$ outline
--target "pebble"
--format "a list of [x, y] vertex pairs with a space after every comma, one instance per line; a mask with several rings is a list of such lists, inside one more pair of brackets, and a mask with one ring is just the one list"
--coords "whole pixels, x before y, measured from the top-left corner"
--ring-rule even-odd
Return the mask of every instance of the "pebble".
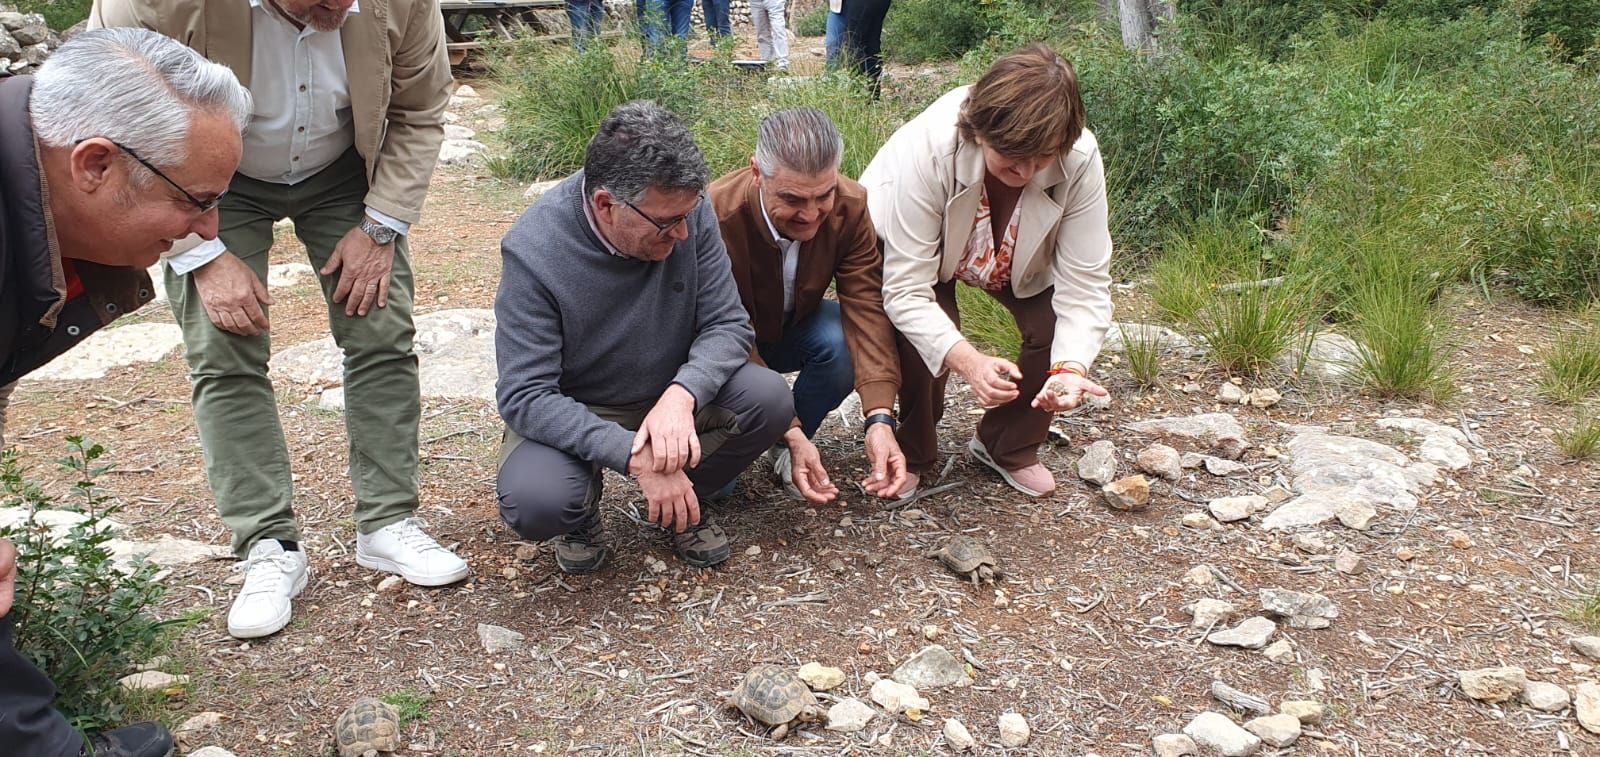
[[1301, 721], [1293, 715], [1280, 713], [1256, 718], [1246, 722], [1244, 728], [1270, 746], [1282, 748], [1292, 744], [1301, 736]]
[[1574, 650], [1586, 657], [1593, 659], [1600, 660], [1600, 636], [1583, 636], [1570, 639], [1569, 643]]
[[1504, 702], [1518, 696], [1525, 688], [1527, 684], [1526, 672], [1521, 667], [1496, 667], [1473, 670], [1458, 671], [1458, 680], [1464, 692], [1473, 699], [1489, 702]]
[[1023, 716], [1015, 712], [1008, 712], [999, 716], [998, 723], [1000, 741], [1003, 746], [1009, 748], [1017, 748], [1027, 745], [1031, 737], [1031, 729]]
[[1076, 469], [1080, 479], [1103, 487], [1112, 482], [1116, 475], [1117, 465], [1115, 444], [1108, 440], [1100, 440], [1089, 445], [1077, 463]]
[[942, 732], [946, 743], [953, 749], [957, 751], [966, 751], [972, 749], [976, 744], [976, 740], [962, 722], [954, 718], [948, 718], [943, 721]]
[[1528, 681], [1525, 686], [1521, 695], [1522, 699], [1531, 707], [1542, 712], [1558, 712], [1568, 707], [1571, 701], [1571, 697], [1565, 688], [1559, 685], [1547, 682], [1537, 681]]
[[1236, 605], [1230, 602], [1209, 598], [1203, 598], [1196, 601], [1188, 608], [1193, 617], [1190, 627], [1198, 629], [1207, 629], [1215, 627], [1231, 619], [1238, 609]]
[[1394, 555], [1397, 559], [1404, 562], [1408, 562], [1416, 558], [1416, 553], [1411, 549], [1407, 547], [1401, 547], [1395, 550]]
[[1270, 388], [1262, 388], [1247, 393], [1243, 402], [1251, 406], [1263, 409], [1272, 407], [1282, 401], [1282, 396], [1277, 390]]
[[1292, 644], [1286, 639], [1280, 639], [1264, 649], [1262, 653], [1270, 661], [1281, 664], [1288, 664], [1294, 662], [1296, 658]]
[[845, 698], [830, 707], [827, 712], [827, 730], [850, 733], [864, 729], [876, 714], [871, 706], [855, 698]]
[[1142, 475], [1133, 475], [1113, 482], [1103, 487], [1102, 492], [1108, 504], [1115, 509], [1125, 511], [1134, 511], [1143, 510], [1149, 504], [1150, 490], [1149, 481]]
[[1582, 727], [1592, 733], [1600, 734], [1600, 684], [1588, 682], [1579, 684], [1576, 688], [1576, 692], [1574, 708], [1577, 719]]
[[761, 547], [758, 545], [751, 545], [743, 551], [746, 556], [757, 556], [761, 554]]
[[912, 709], [926, 711], [930, 705], [928, 700], [920, 696], [915, 688], [889, 679], [881, 679], [872, 684], [869, 695], [874, 702], [893, 715]]
[[1280, 485], [1274, 485], [1262, 491], [1260, 494], [1267, 499], [1270, 504], [1277, 505], [1287, 501], [1293, 497], [1293, 494], [1286, 488]]
[[1208, 586], [1215, 583], [1215, 576], [1208, 566], [1204, 565], [1200, 565], [1192, 568], [1185, 574], [1184, 581], [1195, 586]]
[[1290, 626], [1295, 628], [1314, 629], [1328, 628], [1330, 619], [1338, 617], [1338, 610], [1331, 600], [1321, 594], [1300, 592], [1285, 589], [1269, 588], [1260, 590], [1259, 597], [1263, 609], [1268, 613], [1289, 618]]
[[971, 681], [967, 675], [963, 663], [941, 645], [934, 644], [923, 648], [911, 656], [895, 669], [891, 677], [897, 682], [920, 689], [970, 685]]
[[220, 747], [212, 745], [213, 746], [206, 746], [188, 753], [189, 757], [237, 757], [234, 753]]
[[1181, 524], [1185, 527], [1197, 530], [1209, 530], [1218, 525], [1216, 521], [1206, 512], [1195, 511], [1184, 514], [1181, 519]]
[[797, 673], [797, 677], [815, 691], [825, 691], [833, 689], [843, 684], [846, 678], [845, 673], [839, 668], [823, 666], [819, 662], [812, 661], [801, 666]]
[[1348, 549], [1344, 549], [1335, 557], [1334, 566], [1339, 573], [1353, 575], [1361, 573], [1365, 566], [1364, 560], [1359, 555]]
[[1181, 457], [1177, 450], [1170, 446], [1158, 443], [1152, 445], [1139, 453], [1136, 459], [1136, 467], [1142, 472], [1168, 480], [1176, 480], [1182, 476]]
[[1184, 727], [1183, 732], [1200, 745], [1211, 749], [1228, 757], [1243, 757], [1258, 753], [1261, 745], [1260, 738], [1241, 727], [1226, 716], [1216, 712], [1207, 711], [1199, 714]]
[[1220, 403], [1233, 405], [1242, 404], [1247, 396], [1245, 391], [1239, 386], [1231, 382], [1225, 382], [1220, 385], [1215, 397]]
[[1286, 700], [1280, 703], [1279, 709], [1281, 713], [1295, 716], [1303, 724], [1312, 725], [1320, 724], [1326, 708], [1319, 702], [1314, 700]]
[[1376, 509], [1369, 503], [1357, 500], [1347, 502], [1340, 505], [1335, 509], [1335, 517], [1346, 527], [1359, 531], [1365, 531], [1369, 529], [1372, 521], [1377, 515]]
[[1293, 536], [1292, 543], [1296, 549], [1309, 554], [1327, 554], [1331, 549], [1324, 538], [1320, 534], [1301, 532]]
[[516, 567], [507, 566], [501, 569], [501, 573], [502, 577], [507, 580], [516, 580], [520, 574]]
[[1246, 519], [1266, 508], [1268, 504], [1266, 499], [1258, 495], [1244, 495], [1246, 496], [1224, 497], [1211, 500], [1207, 506], [1212, 517], [1221, 522], [1232, 522]]
[[921, 633], [924, 639], [928, 641], [934, 641], [941, 635], [941, 631], [939, 627], [935, 625], [927, 624], [922, 626]]
[[395, 575], [391, 575], [384, 578], [376, 587], [378, 592], [385, 593], [396, 591], [400, 589], [404, 584], [404, 580], [401, 576]]
[[1161, 734], [1153, 737], [1152, 744], [1156, 757], [1182, 757], [1198, 754], [1198, 748], [1193, 739], [1184, 734]]
[[1236, 646], [1251, 649], [1260, 649], [1265, 647], [1276, 630], [1276, 624], [1269, 619], [1254, 615], [1233, 628], [1215, 632], [1207, 636], [1207, 641], [1220, 646]]
[[218, 712], [206, 711], [193, 716], [185, 720], [174, 730], [174, 734], [179, 741], [185, 744], [192, 743], [203, 732], [214, 728], [223, 722], [224, 716]]
[[1474, 546], [1474, 542], [1469, 535], [1458, 529], [1450, 529], [1445, 532], [1445, 536], [1454, 548], [1463, 550], [1470, 549]]
[[491, 654], [519, 650], [523, 648], [525, 640], [524, 634], [496, 625], [480, 623], [477, 628], [481, 643], [485, 651]]
[[175, 686], [181, 686], [188, 683], [188, 677], [183, 675], [174, 675], [159, 671], [145, 671], [124, 676], [119, 681], [120, 686], [126, 690], [157, 690]]

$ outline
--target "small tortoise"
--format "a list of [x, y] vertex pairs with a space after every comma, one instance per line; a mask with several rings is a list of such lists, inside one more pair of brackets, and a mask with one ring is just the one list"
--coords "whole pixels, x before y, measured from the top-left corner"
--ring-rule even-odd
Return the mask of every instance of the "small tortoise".
[[948, 540], [941, 548], [927, 552], [925, 556], [937, 559], [951, 571], [970, 579], [975, 587], [982, 581], [992, 582], [1000, 573], [996, 559], [984, 544], [967, 535], [956, 535]]
[[373, 698], [360, 698], [338, 718], [335, 729], [336, 747], [339, 757], [376, 757], [381, 754], [389, 754], [399, 749], [399, 734], [400, 728], [399, 713], [394, 706]]
[[773, 739], [780, 740], [786, 736], [792, 723], [813, 721], [821, 718], [822, 710], [812, 691], [793, 673], [776, 665], [758, 664], [748, 671], [743, 681], [733, 693], [729, 703], [756, 722], [775, 727], [771, 734]]

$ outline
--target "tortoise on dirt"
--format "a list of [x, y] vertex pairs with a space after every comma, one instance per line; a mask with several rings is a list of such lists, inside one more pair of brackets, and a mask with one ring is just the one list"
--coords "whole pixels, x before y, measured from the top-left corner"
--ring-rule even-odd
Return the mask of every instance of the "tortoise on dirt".
[[400, 723], [398, 711], [394, 706], [373, 698], [360, 698], [338, 717], [335, 728], [336, 748], [339, 757], [376, 757], [399, 750]]
[[730, 704], [755, 721], [776, 728], [770, 733], [773, 739], [780, 740], [786, 736], [792, 723], [813, 721], [821, 718], [822, 710], [812, 691], [793, 673], [776, 665], [758, 664], [750, 669], [730, 699]]
[[956, 535], [949, 539], [941, 548], [927, 552], [925, 556], [938, 559], [945, 567], [957, 574], [970, 579], [975, 587], [982, 581], [992, 582], [1000, 574], [996, 559], [984, 544], [967, 535]]

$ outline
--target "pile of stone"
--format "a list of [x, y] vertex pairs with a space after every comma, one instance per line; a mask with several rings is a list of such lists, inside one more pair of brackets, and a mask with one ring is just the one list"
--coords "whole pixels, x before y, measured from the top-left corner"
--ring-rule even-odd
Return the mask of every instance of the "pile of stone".
[[84, 27], [82, 22], [61, 34], [49, 29], [43, 16], [39, 14], [26, 14], [0, 8], [0, 76], [19, 75], [31, 73], [48, 58], [49, 54]]

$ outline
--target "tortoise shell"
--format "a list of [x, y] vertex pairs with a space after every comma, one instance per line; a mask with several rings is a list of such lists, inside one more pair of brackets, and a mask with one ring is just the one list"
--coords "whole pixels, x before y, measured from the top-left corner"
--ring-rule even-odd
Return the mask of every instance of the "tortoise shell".
[[335, 730], [338, 757], [370, 757], [393, 752], [399, 749], [400, 720], [398, 710], [391, 705], [373, 698], [360, 698], [338, 717]]
[[774, 726], [787, 724], [808, 711], [818, 707], [818, 702], [809, 688], [793, 673], [776, 665], [760, 664], [750, 669], [732, 697], [732, 704], [748, 716], [761, 723]]
[[986, 565], [992, 568], [998, 563], [986, 545], [971, 537], [966, 535], [956, 535], [947, 541], [943, 547], [933, 554], [950, 570], [960, 573], [970, 573]]

